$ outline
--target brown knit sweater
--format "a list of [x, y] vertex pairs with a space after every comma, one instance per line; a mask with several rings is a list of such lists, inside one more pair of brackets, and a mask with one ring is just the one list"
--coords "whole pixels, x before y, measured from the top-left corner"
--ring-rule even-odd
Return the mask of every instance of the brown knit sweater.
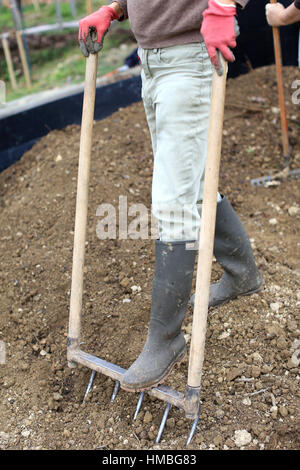
[[[203, 11], [208, 7], [208, 0], [111, 0], [119, 3], [124, 13], [124, 17], [121, 20], [129, 18], [132, 30], [139, 45], [146, 49], [165, 47], [202, 41], [200, 31]], [[249, 0], [237, 0], [238, 5], [243, 7], [247, 4]]]
[[296, 7], [300, 9], [300, 0], [295, 0], [295, 2], [294, 2]]

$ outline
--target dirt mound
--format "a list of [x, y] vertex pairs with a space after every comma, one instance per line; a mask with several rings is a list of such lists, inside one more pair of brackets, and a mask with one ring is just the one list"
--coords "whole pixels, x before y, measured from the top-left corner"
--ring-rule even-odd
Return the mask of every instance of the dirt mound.
[[[34, 146], [23, 158], [0, 175], [1, 212], [0, 219], [0, 300], [1, 304], [0, 339], [6, 350], [6, 363], [0, 365], [0, 448], [8, 449], [183, 449], [191, 424], [179, 409], [171, 409], [160, 445], [154, 443], [165, 404], [146, 396], [136, 422], [132, 420], [138, 396], [120, 391], [114, 404], [110, 403], [114, 382], [98, 373], [85, 405], [82, 401], [91, 371], [80, 366], [75, 369], [68, 368], [66, 354], [80, 127], [70, 126], [63, 130], [51, 132]], [[202, 414], [191, 449], [299, 449], [299, 356], [300, 350], [299, 312], [300, 300], [299, 227], [300, 213], [299, 180], [288, 179], [268, 188], [253, 188], [249, 179], [283, 169], [275, 67], [266, 67], [228, 82], [220, 187], [239, 214], [249, 234], [257, 262], [265, 279], [265, 288], [262, 293], [236, 300], [210, 312], [209, 316], [202, 388]], [[154, 260], [152, 240], [127, 239], [99, 240], [99, 206], [105, 202], [116, 208], [117, 222], [120, 196], [126, 196], [128, 205], [140, 203], [151, 209], [152, 152], [142, 102], [119, 111], [103, 121], [95, 123], [91, 176], [83, 309], [83, 334], [84, 350], [127, 368], [141, 350], [147, 331]], [[293, 168], [300, 167], [300, 105], [292, 102], [293, 84], [300, 76], [299, 69], [291, 67], [284, 70], [291, 142], [294, 150]], [[183, 392], [187, 379], [187, 360], [168, 378], [168, 385]], [[189, 344], [193, 311], [189, 308], [183, 327]], [[217, 279], [222, 271], [214, 262], [212, 278]]]

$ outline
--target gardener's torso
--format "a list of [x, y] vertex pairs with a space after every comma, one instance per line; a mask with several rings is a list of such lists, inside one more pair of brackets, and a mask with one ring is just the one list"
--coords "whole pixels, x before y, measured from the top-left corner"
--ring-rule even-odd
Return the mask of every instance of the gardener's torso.
[[[126, 0], [128, 15], [132, 30], [140, 46], [144, 48], [159, 48], [202, 41], [200, 30], [202, 19], [202, 13], [208, 6], [208, 0]], [[125, 2], [121, 0], [120, 4]]]

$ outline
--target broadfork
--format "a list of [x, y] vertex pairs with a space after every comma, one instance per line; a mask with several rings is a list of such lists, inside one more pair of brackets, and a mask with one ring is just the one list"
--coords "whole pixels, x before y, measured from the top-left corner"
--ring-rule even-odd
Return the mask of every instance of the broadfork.
[[[187, 440], [187, 446], [191, 441], [196, 430], [200, 414], [200, 399], [201, 379], [204, 356], [205, 341], [213, 249], [218, 185], [222, 138], [226, 85], [227, 62], [221, 57], [224, 72], [221, 77], [214, 71], [213, 75], [208, 142], [201, 230], [200, 234], [195, 299], [187, 385], [184, 394], [178, 391], [162, 385], [145, 392], [140, 393], [134, 417], [135, 420], [141, 407], [143, 399], [145, 393], [167, 403], [157, 436], [156, 443], [160, 442], [169, 411], [172, 405], [184, 411], [186, 417], [193, 420], [191, 430]], [[125, 373], [125, 369], [99, 358], [80, 349], [81, 316], [82, 304], [86, 230], [87, 225], [88, 193], [95, 97], [97, 68], [98, 58], [97, 54], [90, 54], [86, 61], [86, 70], [82, 117], [79, 158], [75, 222], [72, 276], [67, 353], [68, 365], [73, 368], [78, 364], [88, 367], [93, 371], [84, 397], [84, 401], [91, 388], [96, 372], [101, 373], [115, 380], [115, 386], [111, 400], [113, 402], [119, 390], [121, 377]]]

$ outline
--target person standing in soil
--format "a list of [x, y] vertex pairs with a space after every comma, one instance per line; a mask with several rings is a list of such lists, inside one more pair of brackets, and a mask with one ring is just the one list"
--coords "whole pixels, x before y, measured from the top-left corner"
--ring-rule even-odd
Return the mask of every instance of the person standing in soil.
[[[190, 297], [196, 253], [196, 245], [201, 222], [201, 204], [203, 197], [205, 163], [210, 107], [210, 98], [213, 67], [222, 75], [218, 54], [222, 53], [226, 61], [235, 61], [230, 48], [236, 47], [236, 9], [245, 7], [249, 0], [189, 0], [117, 0], [79, 21], [79, 40], [82, 53], [86, 56], [101, 50], [104, 38], [113, 20], [123, 21], [129, 18], [131, 27], [139, 45], [138, 51], [142, 66], [142, 95], [153, 148], [154, 160], [152, 187], [152, 210], [158, 221], [159, 239], [155, 241], [155, 267], [152, 288], [152, 298], [149, 329], [147, 339], [141, 354], [122, 377], [121, 387], [128, 391], [141, 391], [158, 385], [164, 380], [176, 363], [180, 363], [186, 353], [186, 344], [181, 328]], [[214, 248], [214, 255], [224, 270], [221, 280], [211, 286], [209, 306], [216, 306], [242, 295], [249, 295], [260, 290], [264, 283], [256, 265], [248, 236], [237, 215], [224, 195], [216, 194], [218, 199]], [[97, 42], [91, 43], [88, 34], [90, 26], [97, 29]]]
[[269, 25], [275, 27], [286, 26], [300, 21], [300, 0], [295, 0], [290, 6], [286, 8], [280, 3], [272, 4], [270, 3], [266, 5], [266, 14], [267, 20]]

